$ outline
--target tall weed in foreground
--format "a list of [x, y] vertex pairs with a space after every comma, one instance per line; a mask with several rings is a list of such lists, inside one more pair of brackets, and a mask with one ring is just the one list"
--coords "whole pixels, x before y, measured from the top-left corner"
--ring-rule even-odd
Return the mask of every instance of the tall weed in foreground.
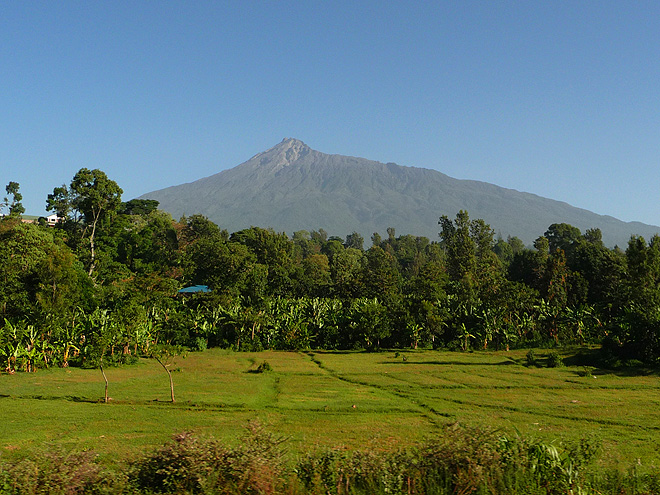
[[158, 449], [131, 463], [112, 471], [105, 470], [93, 452], [68, 453], [44, 452], [33, 458], [0, 463], [0, 495], [142, 494], [223, 494], [350, 495], [495, 495], [500, 494], [541, 495], [586, 494], [647, 495], [660, 493], [660, 470], [645, 472], [588, 470], [599, 452], [599, 443], [591, 438], [568, 444], [546, 443], [519, 437], [509, 437], [496, 430], [449, 425], [440, 435], [414, 447], [382, 450], [368, 449], [353, 451], [334, 449], [311, 454], [288, 466], [281, 438], [273, 435], [256, 423], [250, 423], [239, 447], [228, 447], [212, 439], [199, 439], [189, 432], [180, 434]]
[[48, 494], [59, 495], [122, 493], [124, 485], [121, 475], [107, 471], [97, 461], [96, 454], [89, 451], [83, 452], [64, 453], [57, 451], [39, 453], [32, 459], [24, 459], [11, 464], [4, 463], [0, 464], [0, 493], [4, 495], [44, 495]]
[[284, 468], [284, 451], [280, 448], [282, 440], [269, 433], [259, 423], [250, 423], [247, 428], [247, 432], [239, 447], [232, 449], [223, 446], [214, 440], [199, 440], [188, 432], [174, 436], [173, 441], [134, 463], [129, 478], [135, 489], [148, 493], [234, 494], [271, 494], [282, 493], [285, 484], [283, 480]]
[[592, 441], [583, 441], [574, 445], [557, 446], [515, 438], [511, 439], [494, 430], [451, 425], [438, 437], [412, 449], [384, 452], [363, 451], [345, 452], [335, 450], [309, 455], [300, 461], [296, 472], [307, 493], [344, 495], [357, 494], [549, 494], [581, 493], [586, 485], [582, 470], [598, 453]]

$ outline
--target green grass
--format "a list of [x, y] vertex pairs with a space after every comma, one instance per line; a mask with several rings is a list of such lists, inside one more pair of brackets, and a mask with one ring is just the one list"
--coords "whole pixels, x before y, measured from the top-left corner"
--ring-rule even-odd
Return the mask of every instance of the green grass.
[[[109, 382], [110, 404], [102, 404], [103, 383], [100, 371], [69, 368], [0, 376], [0, 451], [2, 456], [27, 454], [48, 444], [80, 449], [94, 449], [110, 462], [165, 443], [173, 434], [188, 430], [235, 444], [247, 422], [257, 419], [276, 433], [288, 437], [287, 448], [293, 454], [324, 447], [381, 448], [409, 445], [437, 432], [450, 421], [471, 425], [485, 425], [545, 440], [571, 440], [592, 434], [602, 439], [604, 450], [601, 462], [609, 467], [627, 468], [638, 461], [644, 466], [660, 466], [660, 383], [658, 375], [646, 373], [624, 374], [595, 369], [591, 376], [585, 376], [584, 367], [539, 368], [523, 366], [526, 351], [461, 353], [437, 351], [403, 351], [407, 361], [393, 352], [371, 353], [341, 352], [284, 352], [238, 353], [214, 349], [176, 360], [174, 376], [177, 403], [170, 403], [168, 377], [156, 362], [142, 359], [137, 365], [106, 369]], [[252, 373], [265, 360], [274, 368], [270, 372]], [[536, 351], [541, 363], [549, 351]]]

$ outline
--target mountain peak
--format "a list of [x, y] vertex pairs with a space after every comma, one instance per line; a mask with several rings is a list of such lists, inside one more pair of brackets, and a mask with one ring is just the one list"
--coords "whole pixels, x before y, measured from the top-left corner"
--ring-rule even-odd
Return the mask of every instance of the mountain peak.
[[262, 166], [268, 166], [275, 172], [294, 163], [299, 159], [313, 152], [306, 144], [299, 140], [294, 138], [284, 138], [280, 143], [264, 152], [254, 156], [250, 161], [256, 160]]
[[306, 153], [312, 150], [303, 142], [295, 138], [285, 138], [275, 147], [281, 152], [289, 152], [290, 149], [292, 155], [296, 155], [294, 159], [295, 159], [302, 153]]
[[301, 140], [294, 138], [288, 137], [290, 138], [283, 138], [279, 145], [281, 146], [281, 145], [285, 144], [288, 146], [292, 146], [296, 145], [308, 147]]

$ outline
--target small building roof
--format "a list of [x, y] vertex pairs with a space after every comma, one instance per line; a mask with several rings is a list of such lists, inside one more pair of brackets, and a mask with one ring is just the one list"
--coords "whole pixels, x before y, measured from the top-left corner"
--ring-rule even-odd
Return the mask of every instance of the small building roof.
[[200, 292], [204, 293], [211, 292], [211, 290], [205, 285], [194, 285], [196, 286], [191, 286], [183, 288], [178, 291], [178, 293], [196, 293]]

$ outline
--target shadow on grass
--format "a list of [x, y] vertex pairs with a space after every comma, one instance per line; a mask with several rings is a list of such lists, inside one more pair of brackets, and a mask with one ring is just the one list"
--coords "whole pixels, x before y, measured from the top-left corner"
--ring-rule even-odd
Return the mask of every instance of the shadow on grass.
[[574, 353], [563, 358], [563, 362], [567, 366], [583, 368], [576, 371], [577, 376], [600, 375], [610, 374], [622, 377], [655, 376], [660, 375], [660, 369], [649, 367], [638, 361], [608, 361], [603, 355], [600, 349], [595, 348], [593, 349], [581, 349]]
[[416, 365], [430, 365], [453, 366], [468, 366], [472, 367], [489, 366], [496, 366], [519, 365], [515, 361], [509, 360], [493, 363], [485, 363], [481, 362], [477, 363], [472, 362], [452, 361], [420, 361], [416, 360], [412, 361], [409, 359], [405, 361], [400, 360], [394, 361], [383, 361], [379, 364], [395, 365], [393, 364]]
[[365, 354], [374, 354], [374, 351], [358, 350], [324, 350], [315, 349], [306, 352], [309, 354], [318, 354], [323, 355], [327, 354], [334, 355], [341, 355], [360, 354], [364, 353]]
[[99, 401], [103, 402], [103, 399], [90, 399], [85, 397], [75, 396], [65, 396], [64, 399], [68, 401], [79, 403], [98, 403]]
[[[242, 410], [246, 408], [246, 404], [238, 404], [230, 405], [223, 403], [208, 403], [202, 402], [180, 401], [172, 402], [166, 399], [136, 400], [117, 400], [110, 398], [107, 405], [124, 406], [151, 406], [177, 408], [181, 409], [202, 410], [214, 411], [223, 410]], [[93, 399], [88, 397], [72, 396], [25, 395], [23, 396], [14, 396], [12, 398], [51, 401], [65, 401], [78, 403], [95, 404], [104, 404], [103, 397]], [[11, 398], [12, 396], [8, 395], [0, 395], [0, 398]]]
[[[86, 397], [74, 396], [65, 396], [43, 395], [22, 395], [18, 396], [14, 396], [12, 398], [33, 400], [52, 401], [65, 401], [83, 403], [97, 403], [99, 399], [91, 399]], [[0, 395], [0, 398], [9, 398], [13, 396], [8, 395]]]
[[660, 376], [660, 370], [646, 367], [628, 366], [622, 366], [618, 367], [594, 367], [590, 371], [580, 370], [576, 370], [576, 375], [583, 377], [591, 375], [595, 376], [606, 375], [613, 375], [624, 378], [629, 378], [651, 376]]

